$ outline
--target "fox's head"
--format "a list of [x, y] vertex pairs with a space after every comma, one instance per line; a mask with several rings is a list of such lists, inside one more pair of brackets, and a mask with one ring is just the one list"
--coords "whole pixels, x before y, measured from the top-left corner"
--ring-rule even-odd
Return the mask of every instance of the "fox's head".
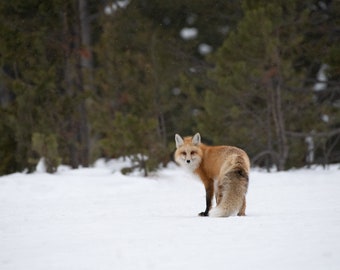
[[180, 165], [193, 171], [198, 167], [202, 159], [202, 151], [199, 146], [200, 146], [201, 142], [201, 138], [199, 133], [197, 133], [192, 137], [186, 137], [183, 139], [180, 135], [176, 134], [175, 137], [176, 146], [175, 157], [175, 161]]

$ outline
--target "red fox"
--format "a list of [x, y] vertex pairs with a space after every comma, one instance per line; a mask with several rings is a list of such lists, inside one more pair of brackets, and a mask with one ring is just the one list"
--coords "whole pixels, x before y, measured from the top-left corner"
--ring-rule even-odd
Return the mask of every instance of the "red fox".
[[[191, 137], [182, 138], [179, 134], [175, 134], [176, 150], [174, 156], [176, 162], [183, 167], [185, 167], [199, 176], [205, 187], [206, 195], [206, 210], [198, 214], [201, 216], [226, 217], [234, 215], [244, 216], [246, 207], [246, 195], [248, 187], [250, 166], [249, 158], [245, 151], [236, 147], [230, 146], [208, 146], [202, 143], [200, 134], [198, 133]], [[211, 209], [214, 194], [216, 199], [217, 204], [215, 208]]]

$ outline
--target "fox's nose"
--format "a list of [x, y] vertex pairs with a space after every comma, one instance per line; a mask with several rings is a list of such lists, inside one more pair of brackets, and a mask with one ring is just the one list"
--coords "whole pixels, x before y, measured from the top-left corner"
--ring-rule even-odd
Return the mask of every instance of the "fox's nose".
[[186, 160], [186, 161], [189, 165], [190, 161], [190, 160]]

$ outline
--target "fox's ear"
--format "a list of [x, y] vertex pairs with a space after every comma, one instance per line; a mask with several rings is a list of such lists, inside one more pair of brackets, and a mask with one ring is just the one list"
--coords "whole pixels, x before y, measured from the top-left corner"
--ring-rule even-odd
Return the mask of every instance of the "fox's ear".
[[192, 143], [195, 145], [199, 145], [201, 142], [201, 137], [199, 133], [197, 133], [193, 136], [192, 141]]
[[175, 136], [176, 148], [177, 148], [181, 147], [184, 143], [184, 142], [181, 136], [177, 134]]

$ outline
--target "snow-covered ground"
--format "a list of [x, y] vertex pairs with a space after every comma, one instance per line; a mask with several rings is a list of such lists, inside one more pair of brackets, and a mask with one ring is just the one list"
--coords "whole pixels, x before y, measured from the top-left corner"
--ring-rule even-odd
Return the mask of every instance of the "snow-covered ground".
[[60, 166], [58, 173], [51, 175], [41, 172], [30, 174], [19, 173], [0, 177], [0, 270], [7, 270], [77, 270], [172, 269], [262, 269], [340, 269], [340, 174], [339, 165], [327, 169], [315, 168], [276, 173], [268, 173], [252, 170], [247, 201], [247, 217], [213, 218], [196, 216], [205, 206], [204, 186], [192, 176], [173, 165], [149, 178], [122, 175], [117, 168], [121, 165], [114, 161], [107, 164], [99, 162], [92, 168], [72, 170]]

